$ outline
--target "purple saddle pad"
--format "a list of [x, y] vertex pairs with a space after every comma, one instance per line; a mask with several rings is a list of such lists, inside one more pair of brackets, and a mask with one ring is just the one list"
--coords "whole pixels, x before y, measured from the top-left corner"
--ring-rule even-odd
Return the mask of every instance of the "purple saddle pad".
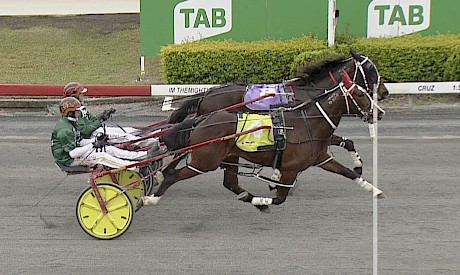
[[274, 93], [276, 94], [273, 96], [266, 97], [248, 104], [246, 105], [248, 109], [255, 110], [269, 110], [273, 105], [286, 104], [288, 103], [288, 98], [286, 93], [282, 84], [256, 84], [252, 85], [248, 85], [246, 88], [246, 93], [243, 101], [247, 101], [255, 99], [267, 94]]

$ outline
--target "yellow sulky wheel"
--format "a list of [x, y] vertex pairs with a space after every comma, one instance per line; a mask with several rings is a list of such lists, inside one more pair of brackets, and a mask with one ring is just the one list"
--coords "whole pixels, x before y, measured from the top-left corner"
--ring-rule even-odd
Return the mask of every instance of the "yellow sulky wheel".
[[[120, 186], [125, 186], [136, 181], [142, 177], [135, 171], [129, 170], [125, 170], [119, 172], [114, 175], [117, 182], [113, 182], [110, 175], [106, 175], [96, 179], [96, 183], [108, 182], [112, 182]], [[126, 192], [131, 200], [132, 205], [136, 205], [139, 198], [145, 194], [145, 184], [142, 180], [138, 184], [126, 190]]]
[[123, 234], [129, 227], [132, 221], [134, 212], [133, 205], [129, 197], [124, 193], [120, 187], [112, 183], [98, 183], [98, 189], [104, 202], [106, 202], [106, 206], [108, 211], [104, 214], [92, 188], [90, 186], [82, 192], [77, 202], [76, 211], [77, 219], [81, 227], [86, 233], [95, 238], [102, 239], [113, 239]]

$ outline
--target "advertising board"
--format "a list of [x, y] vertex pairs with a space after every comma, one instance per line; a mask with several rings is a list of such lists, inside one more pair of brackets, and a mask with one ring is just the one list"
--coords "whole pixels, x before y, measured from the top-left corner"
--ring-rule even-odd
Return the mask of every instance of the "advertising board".
[[[308, 34], [314, 34], [321, 39], [328, 39], [328, 1], [282, 0], [177, 0], [141, 0], [140, 4], [141, 16], [141, 55], [146, 56], [159, 54], [161, 46], [182, 43], [199, 39], [232, 39], [238, 41], [253, 41], [270, 38], [275, 39], [289, 39]], [[398, 36], [417, 32], [423, 35], [454, 33], [460, 33], [460, 18], [457, 13], [458, 0], [337, 0], [336, 6], [340, 13], [336, 27], [337, 33], [346, 33], [360, 37], [387, 37]]]
[[146, 56], [159, 54], [161, 46], [174, 43], [181, 43], [205, 38], [212, 39], [232, 39], [238, 41], [252, 41], [270, 38], [275, 39], [289, 39], [312, 33], [316, 34], [323, 39], [327, 39], [327, 1], [277, 0], [216, 0], [212, 1], [206, 0], [189, 0], [185, 1], [177, 0], [141, 0], [141, 53]]

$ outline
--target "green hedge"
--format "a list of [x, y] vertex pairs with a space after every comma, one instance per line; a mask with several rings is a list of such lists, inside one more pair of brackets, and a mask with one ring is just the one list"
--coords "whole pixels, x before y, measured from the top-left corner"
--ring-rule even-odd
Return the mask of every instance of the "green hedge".
[[291, 64], [296, 56], [303, 52], [327, 48], [326, 43], [313, 37], [307, 36], [287, 41], [273, 40], [266, 40], [254, 42], [236, 42], [231, 40], [219, 41], [208, 41], [204, 40], [188, 43], [163, 47], [161, 51], [161, 60], [163, 79], [166, 83], [174, 83], [178, 84], [185, 83], [191, 84], [196, 83], [265, 83], [278, 82], [289, 76]]
[[456, 46], [452, 53], [449, 57], [445, 63], [444, 78], [445, 81], [449, 81], [460, 80], [460, 46]]
[[332, 49], [328, 48], [325, 41], [309, 36], [285, 41], [275, 40], [267, 40], [251, 42], [236, 42], [231, 40], [219, 41], [200, 40], [195, 42], [163, 47], [161, 51], [161, 62], [164, 82], [177, 84], [186, 83], [274, 83], [293, 76], [299, 67], [309, 62], [315, 62], [334, 54], [349, 55], [349, 49], [353, 48], [369, 57], [377, 66], [383, 78], [389, 81], [399, 82], [418, 81], [460, 81], [460, 35], [440, 35], [423, 37], [419, 35], [409, 35], [395, 38], [354, 39], [348, 44], [342, 43], [337, 45]]
[[[446, 62], [453, 53], [456, 46], [460, 45], [460, 35], [440, 35], [423, 37], [419, 35], [411, 35], [394, 38], [383, 38], [361, 39], [352, 45], [356, 50], [364, 53], [370, 57], [375, 63], [384, 78], [397, 82], [424, 81], [441, 81], [445, 80], [444, 75]], [[457, 74], [457, 80], [460, 79]], [[447, 79], [451, 81], [456, 79]]]

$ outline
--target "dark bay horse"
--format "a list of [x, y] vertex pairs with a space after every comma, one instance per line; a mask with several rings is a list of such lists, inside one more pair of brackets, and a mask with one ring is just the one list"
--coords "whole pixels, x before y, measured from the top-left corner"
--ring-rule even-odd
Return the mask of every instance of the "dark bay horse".
[[[373, 62], [367, 57], [350, 49], [351, 58], [340, 56], [322, 61], [318, 63], [300, 69], [300, 77], [284, 82], [286, 89], [294, 92], [296, 99], [302, 102], [308, 101], [313, 99], [325, 91], [324, 90], [332, 87], [342, 80], [340, 70], [345, 70], [355, 83], [366, 88], [367, 92], [372, 95], [376, 85], [379, 100], [383, 99], [388, 95], [388, 91], [381, 80], [377, 69]], [[245, 85], [226, 85], [213, 88], [206, 92], [197, 94], [192, 96], [182, 103], [180, 107], [172, 113], [169, 119], [169, 123], [177, 123], [183, 121], [188, 115], [193, 114], [199, 115], [206, 114], [243, 102], [247, 86]], [[355, 149], [353, 141], [343, 137], [331, 135], [330, 145], [343, 147], [349, 152], [354, 164], [354, 171], [360, 175], [362, 172], [362, 161], [358, 153]], [[246, 112], [251, 111], [244, 106], [231, 111], [233, 112]]]
[[[282, 157], [280, 168], [281, 175], [277, 189], [276, 197], [271, 198], [257, 197], [240, 187], [234, 177], [224, 177], [224, 186], [236, 194], [238, 199], [252, 204], [263, 212], [268, 212], [271, 204], [278, 205], [284, 202], [299, 173], [311, 166], [318, 166], [325, 170], [342, 175], [354, 181], [361, 187], [378, 198], [384, 197], [383, 192], [351, 170], [340, 164], [328, 154], [328, 148], [331, 136], [345, 113], [357, 114], [368, 120], [375, 104], [364, 88], [346, 80], [313, 101], [299, 105], [284, 113], [287, 132], [287, 144]], [[231, 157], [241, 157], [253, 163], [271, 167], [274, 157], [274, 151], [252, 152], [247, 152], [237, 148], [235, 138], [224, 138], [219, 142], [197, 147], [191, 151], [189, 161], [183, 168], [175, 169], [176, 163], [171, 163], [158, 178], [163, 178], [157, 190], [150, 196], [143, 197], [138, 201], [142, 205], [155, 205], [170, 186], [177, 182], [218, 168], [224, 159]], [[171, 151], [208, 141], [215, 138], [227, 137], [235, 134], [237, 127], [237, 114], [224, 111], [219, 111], [204, 116], [188, 119], [177, 125], [161, 138]]]

